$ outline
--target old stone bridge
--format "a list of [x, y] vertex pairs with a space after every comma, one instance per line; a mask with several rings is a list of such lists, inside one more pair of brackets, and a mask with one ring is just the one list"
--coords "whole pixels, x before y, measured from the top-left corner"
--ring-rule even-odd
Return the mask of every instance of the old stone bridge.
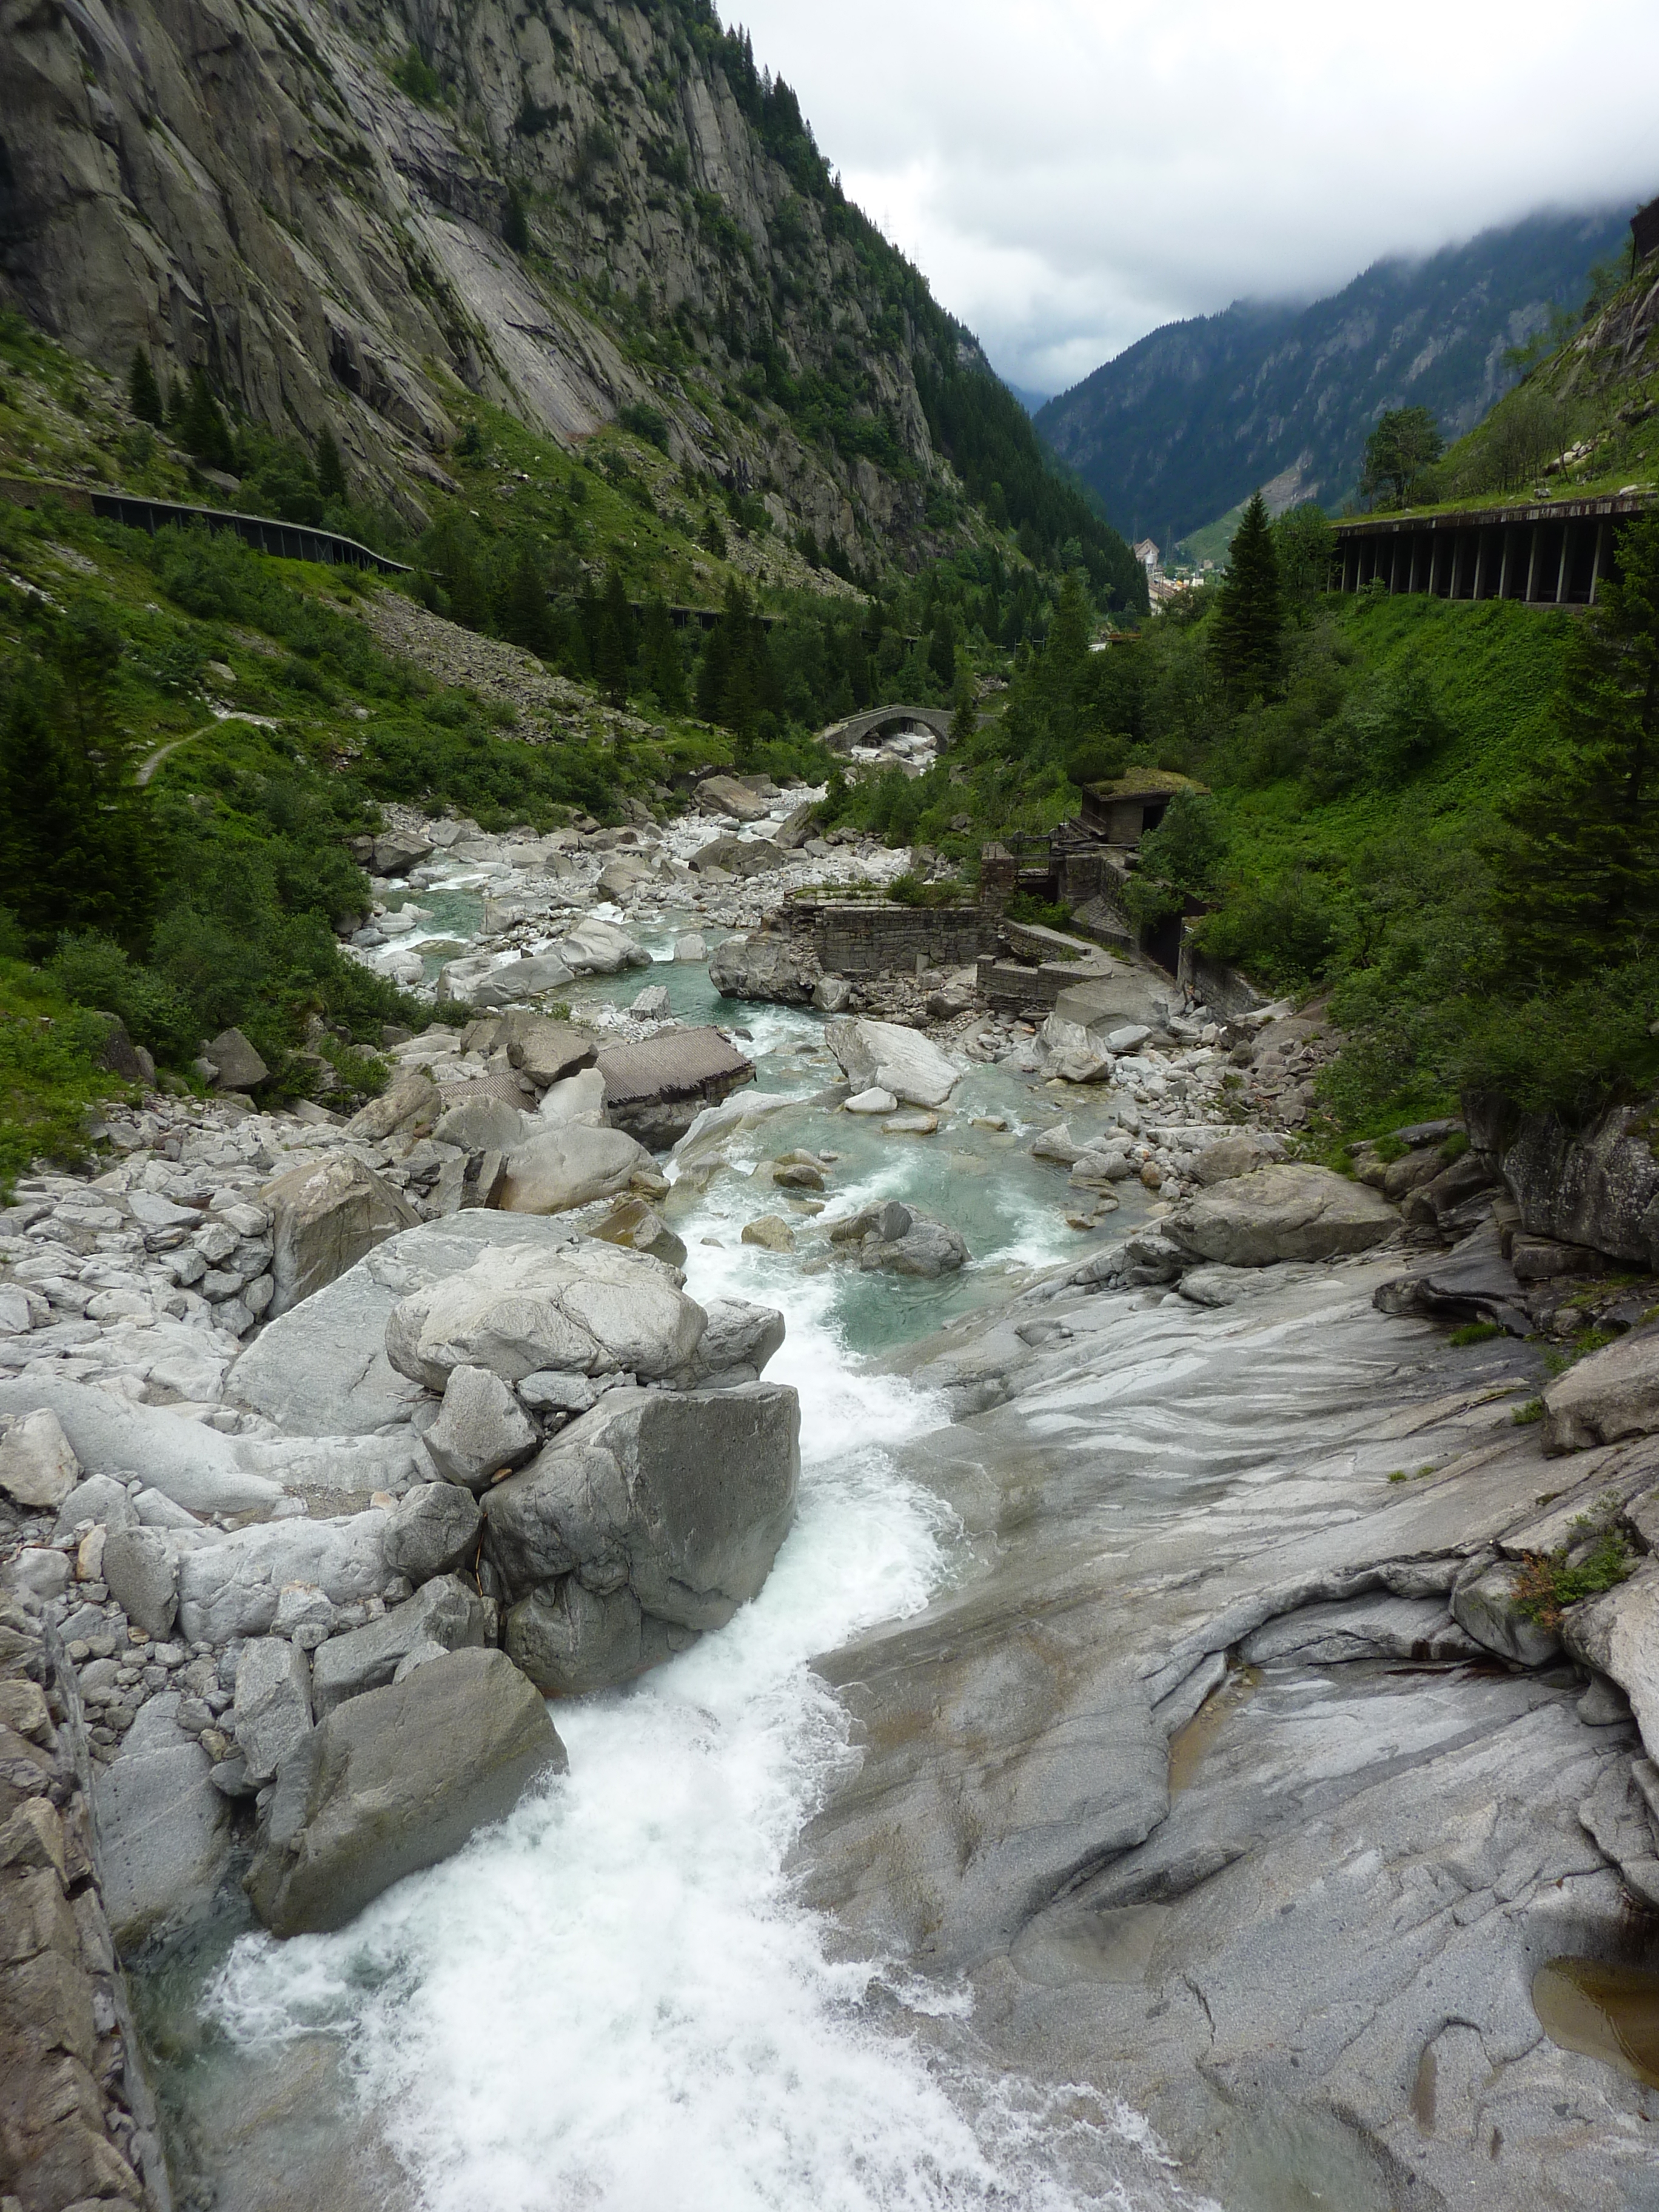
[[949, 738], [951, 720], [949, 710], [894, 703], [862, 713], [828, 727], [821, 732], [822, 741], [833, 749], [844, 751], [888, 735], [913, 731], [931, 732], [942, 744]]

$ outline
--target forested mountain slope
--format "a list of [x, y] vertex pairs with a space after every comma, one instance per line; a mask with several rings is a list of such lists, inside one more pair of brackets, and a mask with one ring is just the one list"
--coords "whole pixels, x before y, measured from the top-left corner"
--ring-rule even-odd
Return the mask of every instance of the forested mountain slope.
[[1552, 305], [1580, 306], [1592, 264], [1626, 248], [1627, 210], [1539, 216], [1419, 261], [1381, 260], [1336, 295], [1304, 307], [1241, 301], [1218, 315], [1172, 324], [1150, 335], [1040, 410], [1038, 433], [1100, 497], [1111, 520], [1129, 537], [1179, 538], [1224, 514], [1261, 484], [1276, 508], [1313, 497], [1334, 508], [1357, 484], [1365, 438], [1385, 408], [1427, 406], [1449, 441], [1472, 428], [1516, 379], [1504, 353], [1547, 325]]
[[658, 420], [675, 462], [779, 504], [778, 518], [863, 570], [946, 550], [974, 534], [970, 502], [988, 502], [1035, 552], [1075, 545], [1098, 588], [1133, 598], [1138, 580], [1126, 550], [1044, 466], [1025, 416], [915, 272], [843, 198], [786, 86], [757, 70], [747, 40], [723, 32], [707, 0], [543, 0], [532, 9], [398, 0], [138, 0], [130, 8], [89, 1], [14, 18], [0, 88], [0, 295], [75, 351], [122, 374], [137, 346], [165, 382], [198, 368], [252, 420], [313, 443], [332, 429], [352, 476], [416, 522], [458, 433], [457, 403], [471, 393], [568, 442], [634, 409]]

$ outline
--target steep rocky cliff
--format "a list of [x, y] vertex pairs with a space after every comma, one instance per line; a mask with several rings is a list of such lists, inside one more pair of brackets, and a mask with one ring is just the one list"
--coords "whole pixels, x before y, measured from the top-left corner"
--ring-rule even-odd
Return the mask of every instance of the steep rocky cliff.
[[[483, 395], [569, 442], [632, 406], [661, 417], [675, 459], [779, 500], [794, 522], [860, 558], [942, 549], [965, 516], [953, 454], [976, 498], [1005, 480], [1010, 520], [1024, 520], [1013, 475], [1039, 465], [1024, 416], [915, 272], [843, 198], [787, 88], [757, 70], [747, 40], [722, 32], [707, 0], [541, 0], [532, 8], [416, 0], [4, 0], [0, 28], [9, 64], [0, 82], [0, 294], [75, 350], [119, 372], [142, 347], [164, 380], [197, 366], [253, 419], [314, 439], [331, 424], [353, 465], [412, 513], [420, 478], [441, 482], [463, 393]], [[1068, 492], [1073, 515], [1039, 532], [1056, 544], [1098, 525]], [[996, 416], [1003, 465], [972, 434], [987, 407]]]

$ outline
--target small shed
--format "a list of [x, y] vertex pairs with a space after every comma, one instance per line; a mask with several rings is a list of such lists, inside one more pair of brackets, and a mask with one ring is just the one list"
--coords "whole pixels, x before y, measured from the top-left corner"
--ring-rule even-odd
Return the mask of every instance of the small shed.
[[1112, 846], [1133, 847], [1162, 821], [1173, 798], [1182, 791], [1203, 792], [1206, 787], [1179, 773], [1143, 768], [1132, 770], [1121, 778], [1084, 787], [1079, 819], [1085, 830]]

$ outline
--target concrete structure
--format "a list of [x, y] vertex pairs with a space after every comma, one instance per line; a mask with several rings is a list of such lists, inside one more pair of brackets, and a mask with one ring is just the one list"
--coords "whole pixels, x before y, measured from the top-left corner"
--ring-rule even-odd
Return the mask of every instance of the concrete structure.
[[855, 980], [916, 973], [920, 968], [956, 968], [975, 963], [985, 947], [985, 921], [981, 905], [970, 902], [939, 907], [909, 907], [893, 902], [791, 897], [765, 920], [766, 931], [811, 946], [824, 971]]
[[70, 508], [152, 534], [166, 527], [201, 528], [215, 534], [230, 532], [258, 550], [276, 556], [374, 569], [382, 574], [404, 575], [411, 569], [337, 533], [265, 517], [147, 499], [121, 492], [42, 480], [0, 478], [0, 497], [19, 505], [33, 506], [55, 499]]
[[1613, 566], [1618, 523], [1658, 504], [1653, 495], [1625, 494], [1419, 515], [1374, 515], [1336, 524], [1333, 586], [1351, 593], [1378, 585], [1390, 592], [1418, 592], [1468, 601], [1504, 599], [1542, 605], [1593, 605], [1600, 582]]
[[1182, 791], [1200, 791], [1205, 787], [1187, 776], [1173, 772], [1138, 767], [1120, 778], [1085, 787], [1077, 824], [1109, 845], [1132, 848], [1146, 833], [1161, 823], [1173, 798]]

